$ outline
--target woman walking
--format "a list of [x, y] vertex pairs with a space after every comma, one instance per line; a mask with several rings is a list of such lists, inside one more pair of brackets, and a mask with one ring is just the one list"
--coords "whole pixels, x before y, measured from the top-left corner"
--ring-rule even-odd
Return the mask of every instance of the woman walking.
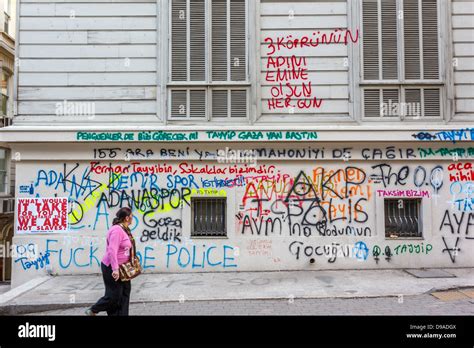
[[131, 280], [126, 281], [120, 280], [120, 274], [119, 269], [121, 265], [130, 261], [130, 253], [133, 246], [134, 248], [134, 241], [129, 228], [133, 218], [131, 209], [126, 207], [119, 209], [113, 221], [113, 225], [109, 230], [107, 236], [107, 246], [105, 255], [102, 260], [101, 265], [101, 269], [105, 286], [105, 295], [96, 302], [93, 306], [86, 310], [86, 314], [93, 316], [102, 311], [106, 311], [109, 316], [127, 316], [129, 313], [129, 305], [131, 289]]

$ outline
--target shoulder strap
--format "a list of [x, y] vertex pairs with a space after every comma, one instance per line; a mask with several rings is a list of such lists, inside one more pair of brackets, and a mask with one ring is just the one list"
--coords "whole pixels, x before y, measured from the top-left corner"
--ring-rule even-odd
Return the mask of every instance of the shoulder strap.
[[135, 258], [136, 254], [136, 247], [134, 238], [132, 234], [131, 233], [130, 229], [126, 227], [121, 224], [120, 225], [122, 228], [127, 234], [130, 239], [132, 246], [130, 255], [130, 259], [132, 260]]

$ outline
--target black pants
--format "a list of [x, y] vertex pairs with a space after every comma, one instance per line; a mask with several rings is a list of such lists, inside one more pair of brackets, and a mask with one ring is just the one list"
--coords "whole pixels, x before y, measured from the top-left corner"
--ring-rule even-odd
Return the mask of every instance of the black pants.
[[90, 309], [95, 313], [106, 311], [109, 316], [129, 316], [129, 307], [131, 288], [131, 281], [120, 281], [122, 280], [115, 281], [112, 276], [112, 268], [101, 263], [101, 267], [105, 289], [105, 295], [96, 302]]

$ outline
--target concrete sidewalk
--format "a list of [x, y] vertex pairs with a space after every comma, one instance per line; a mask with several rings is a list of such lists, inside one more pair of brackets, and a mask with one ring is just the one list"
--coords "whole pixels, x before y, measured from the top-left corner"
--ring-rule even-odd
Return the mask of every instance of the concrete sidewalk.
[[[133, 281], [131, 303], [227, 300], [327, 298], [358, 298], [420, 295], [438, 290], [457, 288], [474, 287], [474, 268], [450, 268], [441, 270], [453, 277], [433, 278], [418, 278], [402, 270], [362, 270], [250, 272], [199, 273], [161, 274], [144, 274]], [[98, 275], [88, 275], [86, 276], [66, 276], [37, 278], [24, 285], [19, 289], [14, 289], [0, 296], [0, 314], [19, 314], [58, 309], [89, 306], [97, 301], [104, 293], [102, 277]], [[439, 270], [430, 270], [433, 275]]]

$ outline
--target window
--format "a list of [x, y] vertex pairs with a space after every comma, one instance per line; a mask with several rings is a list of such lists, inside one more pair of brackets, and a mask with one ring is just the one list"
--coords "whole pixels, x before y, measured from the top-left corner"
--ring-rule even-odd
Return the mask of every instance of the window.
[[8, 34], [9, 34], [9, 29], [10, 15], [9, 15], [11, 11], [11, 0], [4, 0], [4, 32]]
[[7, 155], [8, 154], [6, 149], [0, 149], [0, 194], [5, 194], [8, 192], [7, 187], [8, 189], [8, 185], [7, 178], [8, 178], [7, 173], [7, 162], [8, 164]]
[[1, 89], [2, 99], [1, 115], [0, 116], [5, 117], [8, 115], [8, 111], [9, 93], [9, 75], [4, 71], [2, 71]]
[[439, 49], [438, 0], [363, 0], [362, 14], [363, 40], [363, 55], [362, 84], [363, 114], [366, 119], [393, 119], [397, 120], [410, 119], [441, 119], [441, 95], [443, 84], [440, 78]]
[[407, 237], [422, 237], [421, 228], [420, 213], [421, 199], [398, 199], [384, 199], [385, 225], [385, 234], [386, 238]]
[[198, 197], [200, 198], [191, 197], [192, 223], [191, 237], [227, 237], [226, 228], [226, 198], [218, 198]]
[[248, 74], [247, 15], [247, 0], [171, 0], [171, 15], [170, 66], [168, 90], [169, 98], [169, 111], [170, 119], [177, 120], [246, 120], [248, 112], [247, 104], [250, 84]]

